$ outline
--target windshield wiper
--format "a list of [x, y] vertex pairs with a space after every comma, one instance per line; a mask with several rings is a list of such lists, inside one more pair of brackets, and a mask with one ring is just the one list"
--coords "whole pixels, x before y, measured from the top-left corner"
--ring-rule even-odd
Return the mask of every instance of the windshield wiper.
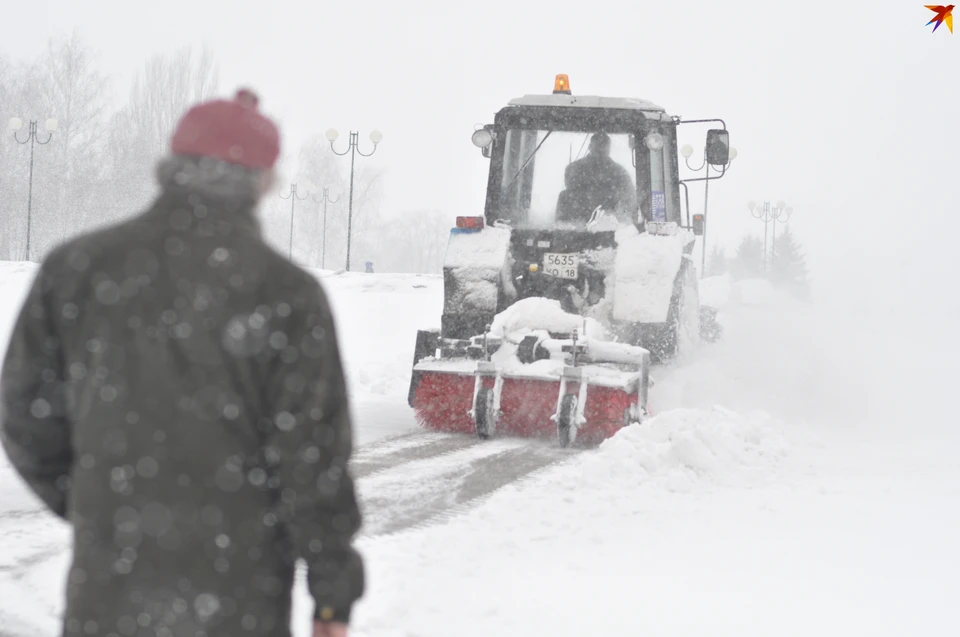
[[550, 130], [544, 137], [534, 150], [511, 180], [507, 187], [509, 189], [526, 167], [533, 158], [543, 144], [552, 133], [554, 131]]

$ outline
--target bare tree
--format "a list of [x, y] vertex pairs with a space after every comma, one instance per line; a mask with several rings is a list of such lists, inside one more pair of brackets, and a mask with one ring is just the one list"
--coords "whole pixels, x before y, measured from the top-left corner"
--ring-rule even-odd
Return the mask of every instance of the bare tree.
[[156, 161], [164, 154], [176, 124], [187, 109], [197, 102], [210, 99], [218, 89], [219, 73], [212, 53], [206, 47], [198, 54], [192, 47], [184, 47], [168, 55], [159, 54], [150, 58], [134, 79], [128, 103], [123, 109], [111, 116], [106, 145], [109, 149], [104, 162], [104, 170], [110, 175], [112, 197], [104, 220], [113, 220], [135, 213], [148, 203], [155, 191], [153, 172]]
[[17, 211], [19, 204], [17, 196], [19, 188], [19, 180], [15, 170], [16, 145], [8, 138], [7, 122], [13, 117], [19, 115], [17, 107], [18, 97], [17, 86], [19, 79], [15, 68], [7, 58], [0, 54], [0, 124], [3, 128], [0, 140], [0, 193], [4, 193], [0, 200], [0, 223], [4, 229], [0, 233], [0, 259], [16, 259], [23, 222]]
[[64, 38], [51, 42], [46, 53], [40, 61], [40, 74], [44, 79], [43, 83], [44, 101], [59, 118], [58, 145], [63, 149], [75, 148], [80, 146], [91, 147], [104, 135], [103, 121], [106, 110], [105, 91], [107, 80], [95, 67], [93, 53], [77, 34], [73, 33], [69, 38]]
[[58, 120], [58, 127], [52, 138], [48, 153], [43, 153], [38, 162], [43, 169], [36, 177], [35, 185], [49, 195], [36, 212], [38, 247], [48, 247], [63, 240], [100, 217], [97, 211], [101, 177], [98, 158], [102, 153], [101, 141], [105, 134], [106, 96], [107, 79], [96, 69], [94, 53], [77, 34], [52, 41], [37, 66], [34, 73], [42, 90], [43, 111]]
[[189, 45], [168, 56], [156, 55], [149, 59], [141, 73], [134, 79], [130, 97], [129, 110], [130, 123], [148, 144], [148, 150], [159, 156], [162, 152], [176, 124], [188, 108], [195, 103], [209, 99], [219, 87], [219, 73], [212, 54], [206, 47], [198, 55]]

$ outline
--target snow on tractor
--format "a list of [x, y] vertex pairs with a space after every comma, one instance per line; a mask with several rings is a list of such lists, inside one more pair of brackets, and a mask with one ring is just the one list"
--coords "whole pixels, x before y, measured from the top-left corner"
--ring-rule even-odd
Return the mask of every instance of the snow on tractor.
[[573, 96], [566, 75], [557, 75], [553, 94], [516, 98], [496, 114], [494, 123], [474, 131], [473, 142], [490, 161], [484, 217], [459, 217], [450, 235], [444, 266], [444, 306], [439, 329], [418, 331], [408, 400], [422, 426], [435, 430], [469, 433], [485, 438], [497, 435], [536, 437], [557, 436], [561, 445], [594, 444], [647, 417], [651, 365], [667, 361], [717, 333], [707, 311], [701, 317], [697, 271], [692, 254], [696, 240], [704, 232], [704, 216], [682, 212], [678, 164], [677, 127], [685, 123], [721, 122], [722, 127], [707, 131], [706, 162], [722, 177], [729, 159], [729, 137], [723, 120], [682, 120], [644, 99]]

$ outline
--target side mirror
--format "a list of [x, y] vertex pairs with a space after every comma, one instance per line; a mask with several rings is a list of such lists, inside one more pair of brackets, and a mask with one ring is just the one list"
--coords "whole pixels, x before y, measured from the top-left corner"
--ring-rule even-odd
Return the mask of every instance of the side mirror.
[[694, 214], [692, 224], [693, 231], [696, 236], [702, 236], [704, 232], [704, 219], [705, 219], [703, 214]]
[[729, 161], [729, 135], [728, 131], [721, 129], [712, 129], [707, 132], [706, 149], [707, 160], [710, 165], [719, 166], [725, 166]]

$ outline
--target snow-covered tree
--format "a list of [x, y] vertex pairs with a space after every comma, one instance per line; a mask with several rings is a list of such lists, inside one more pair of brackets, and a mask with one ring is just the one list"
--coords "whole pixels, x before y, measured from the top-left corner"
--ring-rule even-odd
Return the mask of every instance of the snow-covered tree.
[[758, 238], [752, 235], [747, 235], [742, 238], [735, 256], [730, 265], [730, 271], [736, 279], [754, 278], [760, 278], [764, 276], [764, 263], [763, 242]]
[[771, 260], [770, 278], [772, 282], [801, 298], [808, 298], [810, 290], [805, 255], [788, 225], [783, 233], [776, 237]]

